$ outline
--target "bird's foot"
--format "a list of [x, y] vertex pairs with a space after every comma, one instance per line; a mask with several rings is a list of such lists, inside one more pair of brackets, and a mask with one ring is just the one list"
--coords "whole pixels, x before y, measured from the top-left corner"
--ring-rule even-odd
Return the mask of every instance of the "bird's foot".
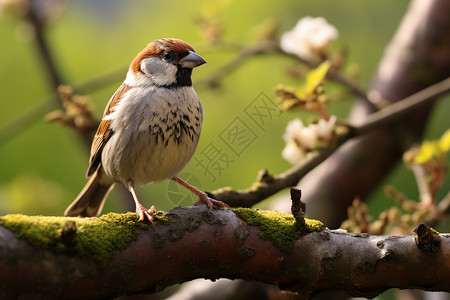
[[221, 208], [229, 208], [229, 205], [221, 201], [210, 198], [205, 192], [199, 192], [198, 197], [199, 195], [199, 200], [193, 203], [192, 205], [196, 205], [203, 202], [209, 207], [209, 212], [212, 209], [214, 204], [218, 205]]
[[153, 205], [148, 211], [142, 204], [139, 203], [136, 208], [136, 213], [140, 214], [139, 215], [139, 222], [143, 222], [145, 219], [146, 218], [151, 222], [156, 232], [156, 228], [155, 225], [153, 221], [153, 216], [152, 218], [151, 214], [156, 213], [156, 209]]
[[181, 178], [177, 177], [173, 177], [172, 180], [178, 183], [186, 188], [199, 197], [199, 200], [193, 203], [192, 205], [196, 205], [202, 202], [206, 203], [209, 208], [210, 212], [214, 204], [218, 205], [221, 208], [229, 208], [229, 206], [221, 201], [216, 200], [209, 197], [206, 193], [199, 190], [183, 180]]

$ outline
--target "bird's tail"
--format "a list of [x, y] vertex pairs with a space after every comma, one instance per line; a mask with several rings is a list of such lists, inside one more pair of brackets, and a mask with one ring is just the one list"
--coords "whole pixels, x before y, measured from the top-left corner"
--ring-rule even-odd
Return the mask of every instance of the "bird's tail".
[[98, 175], [99, 169], [93, 175], [74, 201], [69, 205], [64, 214], [64, 216], [94, 217], [98, 215], [101, 211], [104, 205], [106, 199], [109, 193], [113, 187], [114, 183], [109, 184], [102, 183]]

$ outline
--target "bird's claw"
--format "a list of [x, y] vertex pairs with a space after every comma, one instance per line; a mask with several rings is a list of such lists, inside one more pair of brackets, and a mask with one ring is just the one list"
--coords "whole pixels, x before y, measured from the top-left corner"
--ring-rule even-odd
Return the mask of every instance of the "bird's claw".
[[199, 196], [199, 200], [193, 203], [193, 205], [197, 205], [203, 202], [204, 204], [205, 202], [209, 209], [208, 211], [212, 211], [210, 210], [212, 209], [214, 204], [218, 205], [221, 208], [229, 208], [229, 205], [221, 201], [210, 198], [206, 193], [202, 192]]
[[151, 222], [156, 232], [156, 228], [155, 225], [153, 221], [153, 217], [151, 215], [152, 213], [156, 213], [156, 210], [154, 206], [153, 206], [148, 210], [141, 204], [139, 204], [136, 208], [136, 213], [140, 214], [139, 215], [139, 222], [143, 222], [145, 219], [146, 218]]

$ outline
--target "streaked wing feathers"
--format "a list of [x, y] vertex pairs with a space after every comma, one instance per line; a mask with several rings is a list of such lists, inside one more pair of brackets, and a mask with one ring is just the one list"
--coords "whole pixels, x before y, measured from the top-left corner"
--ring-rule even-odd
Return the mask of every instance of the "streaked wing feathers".
[[104, 113], [103, 118], [98, 128], [92, 143], [91, 150], [91, 154], [90, 158], [89, 165], [86, 176], [89, 177], [93, 175], [97, 169], [101, 162], [101, 157], [102, 151], [105, 145], [114, 133], [110, 127], [111, 119], [107, 118], [112, 111], [114, 107], [118, 102], [124, 94], [130, 90], [130, 85], [122, 84], [112, 97], [109, 102], [105, 109]]

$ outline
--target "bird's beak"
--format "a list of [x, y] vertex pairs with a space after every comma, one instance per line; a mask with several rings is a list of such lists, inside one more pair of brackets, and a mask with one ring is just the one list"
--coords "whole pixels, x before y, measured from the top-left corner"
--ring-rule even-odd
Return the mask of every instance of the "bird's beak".
[[207, 62], [199, 55], [189, 50], [189, 53], [185, 56], [179, 60], [179, 64], [180, 64], [182, 68], [191, 68], [191, 69], [199, 66]]

